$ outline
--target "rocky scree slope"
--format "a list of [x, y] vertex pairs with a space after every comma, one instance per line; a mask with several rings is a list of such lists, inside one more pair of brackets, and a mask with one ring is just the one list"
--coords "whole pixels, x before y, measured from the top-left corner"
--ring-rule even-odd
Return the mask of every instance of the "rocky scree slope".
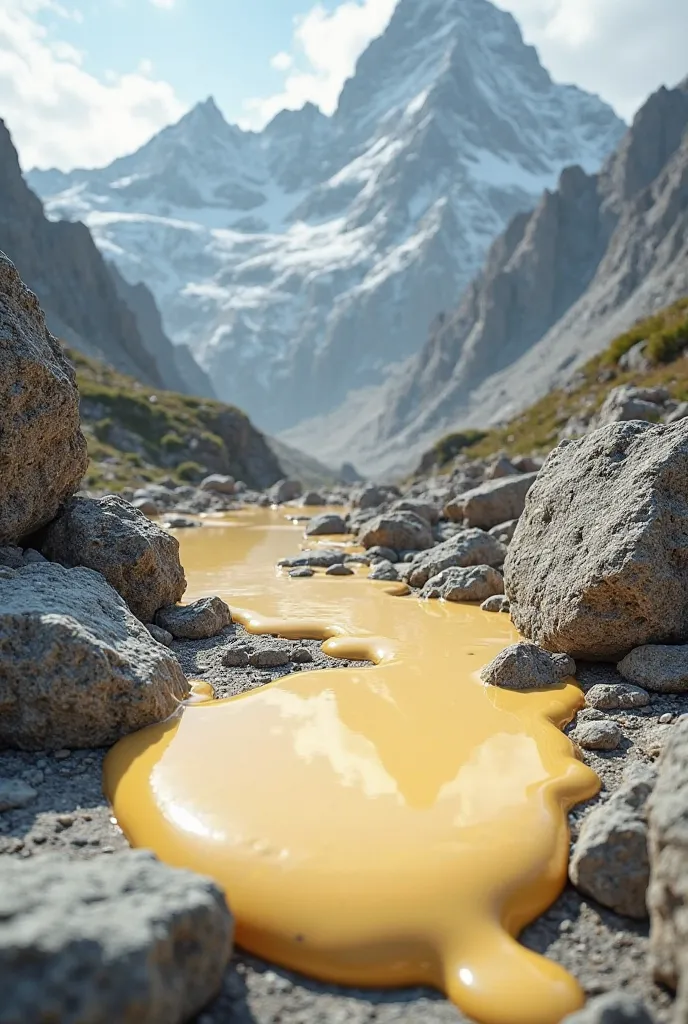
[[288, 434], [293, 443], [303, 445], [310, 432], [321, 457], [336, 458], [339, 447], [356, 453], [361, 465], [371, 471], [409, 468], [409, 462], [450, 428], [482, 427], [504, 420], [571, 376], [577, 367], [635, 321], [688, 292], [688, 82], [674, 89], [661, 89], [645, 103], [618, 148], [598, 174], [588, 174], [580, 165], [565, 169], [555, 191], [546, 191], [532, 214], [519, 214], [491, 247], [484, 269], [465, 292], [458, 308], [436, 321], [424, 348], [383, 388], [359, 397], [356, 409], [320, 424], [308, 424]]
[[131, 288], [112, 272], [98, 250], [88, 229], [82, 223], [52, 222], [47, 219], [41, 202], [27, 185], [22, 175], [17, 154], [5, 124], [0, 120], [0, 249], [7, 253], [41, 302], [51, 331], [66, 343], [154, 386], [213, 395], [210, 382], [187, 350], [173, 346], [162, 330], [159, 314], [152, 297], [145, 287]]
[[624, 126], [606, 103], [573, 87], [553, 83], [511, 16], [485, 0], [400, 0], [384, 33], [363, 52], [331, 118], [309, 104], [299, 111], [282, 111], [260, 134], [227, 125], [212, 99], [201, 104], [134, 153], [98, 170], [32, 171], [28, 180], [45, 202], [50, 218], [82, 219], [128, 281], [144, 281], [153, 291], [173, 340], [190, 344], [224, 400], [237, 402], [271, 432], [336, 407], [350, 391], [385, 379], [388, 367], [414, 353], [438, 311], [449, 308], [479, 268], [491, 241], [518, 211], [529, 209], [545, 186], [554, 184], [563, 167], [578, 162], [592, 173], [618, 142]]
[[551, 392], [502, 426], [483, 430], [469, 428], [453, 432], [439, 439], [422, 457], [415, 474], [419, 480], [429, 476], [449, 476], [466, 461], [504, 455], [517, 462], [521, 459], [548, 454], [559, 440], [578, 437], [599, 426], [633, 419], [673, 422], [688, 414], [688, 300], [688, 295], [670, 306], [640, 320], [620, 335], [599, 355], [594, 357], [571, 377], [567, 384]]

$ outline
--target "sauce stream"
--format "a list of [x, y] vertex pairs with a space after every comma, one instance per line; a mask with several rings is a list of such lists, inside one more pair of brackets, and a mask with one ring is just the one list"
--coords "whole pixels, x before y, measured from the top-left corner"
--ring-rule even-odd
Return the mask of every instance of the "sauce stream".
[[584, 701], [572, 681], [552, 690], [517, 693], [483, 686], [477, 671], [518, 636], [507, 616], [405, 595], [404, 585], [368, 581], [366, 567], [355, 576], [294, 579], [274, 568], [279, 558], [293, 553], [302, 533], [277, 510], [245, 510], [226, 522], [180, 535], [182, 561], [189, 577], [189, 599], [215, 592], [229, 602], [234, 618], [252, 632], [324, 640], [323, 649], [332, 656], [372, 660], [376, 665], [297, 673], [236, 698], [188, 705], [177, 717], [124, 739], [107, 755], [104, 784], [119, 822], [132, 845], [152, 848], [164, 861], [211, 875], [224, 888], [237, 922], [237, 942], [252, 953], [324, 981], [365, 986], [430, 984], [444, 991], [466, 1015], [483, 1024], [556, 1024], [585, 1001], [578, 985], [561, 967], [521, 947], [513, 937], [552, 903], [565, 884], [568, 855], [567, 809], [597, 792], [598, 778], [575, 758], [571, 743], [560, 730]]

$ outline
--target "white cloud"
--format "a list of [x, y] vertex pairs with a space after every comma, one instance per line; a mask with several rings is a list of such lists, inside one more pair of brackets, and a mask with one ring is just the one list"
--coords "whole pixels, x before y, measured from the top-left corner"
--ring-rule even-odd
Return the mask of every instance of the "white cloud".
[[[603, 97], [628, 119], [647, 96], [662, 84], [675, 85], [688, 71], [684, 48], [688, 33], [688, 2], [682, 0], [574, 0], [495, 0], [497, 5], [513, 13], [521, 25], [527, 41], [537, 46], [541, 59], [556, 80], [572, 82]], [[399, 0], [345, 0], [329, 12], [320, 2], [296, 20], [292, 54], [279, 54], [279, 65], [273, 57], [273, 67], [285, 72], [284, 85], [277, 95], [245, 101], [251, 126], [260, 127], [283, 107], [298, 108], [310, 99], [328, 113], [334, 109], [344, 81], [352, 73], [357, 58], [372, 38], [383, 32]]]
[[[251, 115], [251, 122], [259, 127], [283, 108], [298, 109], [308, 100], [314, 103], [327, 113], [331, 113], [335, 107], [344, 82], [354, 71], [356, 60], [371, 40], [384, 31], [398, 0], [345, 0], [330, 12], [319, 2], [305, 14], [295, 19], [293, 54], [280, 54], [281, 69], [273, 60], [273, 67], [287, 72], [282, 90], [278, 94], [262, 99], [248, 99], [244, 105]], [[292, 57], [288, 66], [283, 58]]]
[[56, 166], [66, 170], [76, 166], [104, 165], [122, 153], [133, 150], [163, 126], [178, 118], [185, 109], [169, 83], [155, 78], [149, 61], [142, 60], [137, 69], [125, 74], [105, 72], [101, 80], [82, 68], [81, 55], [70, 45], [52, 37], [38, 19], [42, 11], [73, 16], [51, 0], [0, 0], [0, 93], [2, 104], [0, 111], [19, 151], [23, 167]]
[[285, 72], [291, 68], [293, 64], [293, 57], [288, 53], [282, 50], [273, 56], [270, 61], [271, 66], [276, 70]]
[[497, 5], [512, 12], [521, 24], [526, 40], [537, 47], [543, 62], [557, 80], [574, 82], [583, 88], [600, 94], [629, 120], [650, 93], [663, 84], [674, 86], [688, 71], [685, 43], [688, 38], [688, 5], [685, 0], [545, 0], [496, 0]]

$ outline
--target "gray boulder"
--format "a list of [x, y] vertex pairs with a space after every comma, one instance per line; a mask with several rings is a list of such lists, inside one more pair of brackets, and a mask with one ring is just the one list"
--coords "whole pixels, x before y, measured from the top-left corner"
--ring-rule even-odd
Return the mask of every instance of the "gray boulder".
[[337, 576], [341, 577], [354, 575], [354, 570], [343, 563], [335, 563], [335, 564], [327, 568], [324, 575], [331, 576]]
[[174, 605], [161, 608], [156, 615], [155, 624], [168, 632], [178, 639], [195, 640], [213, 638], [232, 622], [230, 610], [226, 603], [217, 596], [208, 596], [185, 605]]
[[232, 951], [233, 923], [221, 891], [210, 879], [161, 864], [145, 851], [129, 851], [106, 858], [72, 861], [54, 854], [19, 862], [5, 857], [0, 868], [0, 975], [3, 979], [0, 1024], [47, 1021], [105, 1024], [128, 1021], [140, 1024], [181, 1024], [196, 1015], [218, 991]]
[[439, 520], [440, 514], [440, 510], [435, 504], [418, 499], [406, 498], [396, 500], [391, 507], [391, 511], [408, 512], [412, 512], [427, 522], [431, 525], [435, 525]]
[[622, 730], [616, 722], [610, 719], [604, 720], [590, 720], [579, 723], [570, 737], [584, 750], [596, 751], [609, 751], [617, 749], [623, 738]]
[[571, 881], [580, 891], [619, 914], [639, 919], [647, 917], [646, 896], [650, 872], [648, 848], [647, 803], [656, 779], [656, 771], [639, 763], [627, 776], [626, 781], [612, 795], [610, 799], [594, 808], [585, 819], [575, 846], [569, 869]]
[[550, 650], [565, 651], [578, 658], [620, 660], [634, 648], [647, 643], [678, 642], [688, 637], [688, 592], [682, 560], [676, 557], [688, 532], [688, 422], [665, 427], [636, 421], [604, 427], [577, 441], [562, 442], [548, 458], [530, 492], [505, 562], [505, 590], [511, 601], [512, 620], [521, 633]]
[[378, 507], [386, 501], [387, 497], [386, 492], [377, 486], [372, 484], [367, 484], [356, 491], [352, 496], [352, 504], [354, 508], [364, 510]]
[[275, 504], [282, 504], [297, 499], [301, 494], [303, 489], [300, 481], [291, 479], [283, 479], [274, 484], [269, 491], [268, 494], [270, 501]]
[[653, 1019], [640, 1001], [624, 993], [615, 992], [600, 996], [589, 1001], [583, 1009], [565, 1018], [562, 1024], [654, 1024]]
[[318, 492], [312, 490], [305, 493], [301, 500], [302, 506], [324, 506], [326, 502], [322, 495]]
[[537, 477], [538, 473], [530, 473], [488, 481], [456, 497], [445, 506], [445, 514], [450, 520], [463, 521], [466, 526], [487, 530], [513, 519], [519, 519], [524, 509], [526, 496]]
[[600, 683], [592, 686], [586, 693], [586, 702], [592, 708], [600, 710], [625, 710], [647, 706], [650, 702], [650, 697], [646, 690], [639, 687], [625, 683]]
[[454, 567], [466, 567], [478, 565], [487, 565], [494, 568], [502, 564], [506, 555], [506, 549], [502, 543], [482, 530], [473, 529], [461, 531], [439, 544], [415, 557], [408, 571], [404, 572], [405, 579], [411, 586], [422, 587], [431, 578], [446, 569]]
[[368, 575], [368, 579], [372, 580], [392, 582], [399, 580], [399, 574], [394, 564], [389, 561], [382, 559], [378, 559], [373, 565]]
[[346, 522], [340, 515], [330, 513], [326, 513], [322, 515], [313, 517], [307, 524], [305, 530], [306, 536], [321, 536], [347, 534], [348, 530]]
[[483, 602], [490, 596], [503, 594], [503, 577], [494, 568], [485, 565], [460, 568], [454, 567], [443, 570], [429, 579], [421, 591], [421, 597], [428, 599], [442, 599], [454, 602]]
[[169, 717], [188, 693], [188, 686], [178, 661], [165, 647], [159, 645], [100, 574], [88, 569], [69, 569], [50, 563], [37, 563], [18, 570], [0, 569], [0, 746], [31, 750], [106, 746], [129, 733]]
[[211, 474], [203, 479], [199, 485], [201, 490], [224, 495], [234, 495], [236, 488], [235, 480], [232, 476], [220, 474]]
[[519, 642], [506, 648], [480, 671], [480, 678], [487, 684], [515, 690], [526, 690], [543, 688], [557, 685], [567, 678], [575, 674], [576, 668], [574, 661], [566, 655], [552, 654], [531, 643]]
[[2, 440], [2, 485], [0, 489], [0, 545], [13, 544], [52, 520], [62, 504], [76, 491], [88, 465], [86, 442], [79, 425], [79, 403], [74, 371], [64, 356], [58, 342], [46, 328], [44, 316], [36, 297], [22, 282], [13, 264], [0, 252], [0, 436]]
[[359, 542], [366, 548], [377, 546], [388, 547], [397, 552], [409, 550], [419, 551], [431, 548], [435, 542], [428, 522], [411, 512], [392, 512], [373, 517], [364, 526], [359, 534]]
[[488, 598], [481, 604], [481, 610], [492, 613], [509, 613], [510, 609], [510, 605], [508, 599], [502, 595], [495, 595]]
[[684, 694], [688, 693], [688, 645], [646, 645], [635, 648], [617, 665], [618, 670], [624, 678], [652, 692]]
[[179, 544], [175, 538], [147, 519], [145, 515], [118, 496], [108, 495], [100, 499], [72, 498], [46, 531], [40, 549], [48, 559], [68, 567], [84, 566], [100, 572], [125, 600], [135, 615], [144, 622], [153, 621], [155, 613], [162, 606], [172, 604], [180, 600], [186, 588], [186, 580], [179, 559]]
[[684, 1007], [688, 991], [688, 874], [688, 716], [673, 727], [660, 761], [657, 783], [649, 803], [649, 841], [651, 876], [648, 898], [651, 925], [650, 936], [650, 949], [653, 972], [657, 979], [675, 989], [681, 984]]
[[662, 413], [664, 403], [669, 396], [663, 389], [644, 389], [626, 385], [611, 389], [604, 402], [596, 419], [596, 426], [602, 426], [623, 421], [644, 420], [655, 421], [659, 419]]

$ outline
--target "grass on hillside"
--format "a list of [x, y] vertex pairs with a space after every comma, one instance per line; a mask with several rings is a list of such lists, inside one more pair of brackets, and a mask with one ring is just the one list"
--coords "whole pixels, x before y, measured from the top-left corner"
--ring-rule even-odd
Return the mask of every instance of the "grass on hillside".
[[179, 482], [195, 482], [211, 472], [223, 472], [247, 479], [241, 459], [241, 441], [252, 428], [248, 419], [240, 410], [217, 401], [174, 393], [146, 385], [76, 351], [67, 349], [67, 355], [75, 366], [81, 398], [82, 427], [87, 438], [90, 461], [84, 483], [84, 487], [117, 491], [170, 477]]
[[[596, 412], [602, 405], [610, 389], [623, 384], [666, 387], [672, 397], [680, 401], [688, 400], [688, 296], [654, 315], [638, 322], [633, 328], [616, 338], [603, 353], [593, 358], [576, 373], [568, 385], [548, 394], [504, 426], [483, 431], [460, 431], [449, 434], [439, 440], [423, 460], [426, 465], [430, 462], [438, 468], [448, 465], [459, 451], [472, 458], [482, 458], [501, 452], [511, 455], [531, 455], [548, 453], [558, 442], [561, 430], [572, 417], [584, 411], [588, 414]], [[647, 371], [623, 371], [618, 365], [618, 359], [637, 343], [644, 340], [648, 343], [643, 353], [653, 364]]]

